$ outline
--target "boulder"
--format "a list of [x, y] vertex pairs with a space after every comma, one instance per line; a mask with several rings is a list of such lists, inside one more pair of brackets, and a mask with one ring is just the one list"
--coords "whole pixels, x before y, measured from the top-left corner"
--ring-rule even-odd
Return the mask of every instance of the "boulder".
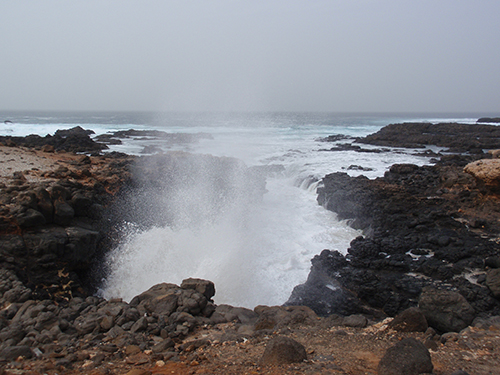
[[500, 187], [500, 159], [481, 159], [468, 164], [464, 168], [464, 172], [471, 174], [475, 179], [483, 183], [488, 186], [493, 187]]
[[424, 287], [419, 300], [419, 307], [425, 316], [429, 325], [435, 329], [442, 332], [458, 332], [470, 325], [475, 317], [475, 312], [472, 307], [462, 295], [456, 292], [444, 290], [439, 290], [432, 287]]
[[263, 354], [260, 360], [260, 365], [279, 365], [297, 363], [307, 360], [307, 355], [304, 346], [298, 342], [290, 338], [283, 336], [277, 336], [269, 341]]
[[428, 324], [425, 316], [419, 308], [412, 307], [403, 311], [399, 314], [388, 324], [388, 328], [393, 329], [400, 332], [425, 332], [428, 328]]
[[154, 286], [132, 299], [130, 303], [131, 306], [140, 306], [145, 308], [147, 312], [151, 313], [155, 312], [160, 314], [169, 315], [177, 310], [178, 304], [179, 287], [176, 284], [162, 283]]
[[208, 280], [199, 279], [193, 278], [189, 278], [182, 281], [181, 286], [182, 289], [191, 289], [195, 290], [205, 296], [206, 299], [209, 300], [215, 295], [215, 287], [214, 283]]
[[[184, 312], [196, 316], [202, 315], [208, 317], [213, 313], [214, 309], [208, 308], [209, 302], [205, 296], [194, 289], [184, 289], [174, 284], [164, 283], [153, 286], [148, 290], [133, 298], [130, 305], [149, 313], [155, 313], [161, 315], [168, 316], [175, 312]], [[209, 285], [202, 280], [197, 285]], [[205, 292], [209, 295], [212, 292]]]
[[350, 327], [363, 328], [367, 326], [368, 322], [367, 318], [364, 316], [360, 314], [355, 314], [344, 318], [342, 324], [345, 326]]
[[406, 338], [396, 344], [388, 349], [380, 361], [377, 369], [379, 375], [415, 375], [429, 373], [433, 373], [433, 366], [430, 354], [427, 348], [420, 342], [413, 338]]

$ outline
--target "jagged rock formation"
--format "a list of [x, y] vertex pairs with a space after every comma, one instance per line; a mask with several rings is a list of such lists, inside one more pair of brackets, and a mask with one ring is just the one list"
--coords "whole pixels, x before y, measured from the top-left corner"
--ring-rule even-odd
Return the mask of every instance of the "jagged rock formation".
[[[352, 241], [346, 257], [334, 251], [326, 250], [313, 258], [311, 272], [306, 283], [295, 288], [287, 304], [307, 304], [320, 315], [339, 314], [368, 313], [370, 307], [391, 316], [416, 305], [424, 287], [431, 286], [460, 293], [472, 307], [474, 316], [495, 315], [500, 312], [500, 303], [496, 296], [497, 291], [493, 268], [500, 267], [492, 260], [499, 256], [497, 242], [500, 231], [497, 206], [500, 199], [495, 189], [491, 189], [494, 179], [488, 179], [489, 186], [472, 177], [469, 167], [463, 167], [479, 158], [485, 158], [482, 148], [496, 148], [500, 131], [499, 127], [455, 124], [391, 124], [374, 135], [366, 137], [362, 142], [391, 146], [404, 146], [413, 147], [431, 144], [467, 151], [478, 151], [477, 155], [445, 155], [433, 166], [420, 166], [404, 164], [393, 165], [383, 178], [372, 180], [362, 176], [353, 178], [343, 173], [336, 173], [325, 176], [318, 190], [318, 202], [338, 214], [339, 218], [349, 220], [351, 226], [363, 230], [364, 235]], [[458, 134], [463, 131], [466, 136]], [[377, 312], [371, 311], [373, 317]]]

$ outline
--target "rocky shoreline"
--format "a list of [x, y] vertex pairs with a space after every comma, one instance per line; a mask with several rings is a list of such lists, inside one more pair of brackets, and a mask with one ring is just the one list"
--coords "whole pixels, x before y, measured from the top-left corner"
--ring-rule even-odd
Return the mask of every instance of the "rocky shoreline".
[[[0, 320], [0, 362], [5, 373], [223, 373], [288, 373], [389, 374], [393, 373], [486, 374], [497, 370], [500, 345], [500, 327], [498, 233], [498, 186], [495, 176], [478, 172], [478, 165], [464, 166], [482, 159], [492, 160], [494, 153], [483, 154], [482, 148], [500, 148], [493, 126], [480, 125], [485, 141], [458, 144], [456, 139], [438, 144], [454, 154], [438, 154], [433, 166], [395, 165], [381, 178], [374, 180], [338, 173], [325, 176], [317, 201], [365, 233], [352, 242], [347, 257], [328, 249], [314, 258], [307, 283], [296, 287], [286, 306], [258, 306], [253, 310], [212, 303], [215, 287], [209, 280], [187, 279], [181, 285], [159, 284], [128, 302], [96, 298], [91, 280], [99, 274], [98, 264], [113, 239], [114, 218], [119, 206], [135, 207], [131, 191], [147, 191], [167, 169], [173, 176], [190, 156], [181, 152], [155, 156], [154, 168], [137, 167], [137, 159], [120, 153], [98, 154], [105, 146], [91, 140], [87, 130], [78, 129], [41, 140], [35, 137], [29, 142], [2, 136], [4, 160], [31, 157], [33, 168], [13, 170], [10, 178], [2, 170], [0, 226], [1, 301]], [[226, 158], [203, 158], [206, 167], [238, 170], [259, 194], [264, 191], [263, 175]], [[399, 126], [391, 126], [360, 142], [392, 147], [404, 145], [397, 137]], [[405, 144], [411, 147], [433, 144], [435, 138], [415, 137]], [[447, 124], [434, 133], [464, 131], [463, 125]], [[148, 225], [147, 216], [136, 211], [140, 225]], [[407, 362], [419, 370], [402, 373]], [[424, 123], [426, 135], [434, 128]]]

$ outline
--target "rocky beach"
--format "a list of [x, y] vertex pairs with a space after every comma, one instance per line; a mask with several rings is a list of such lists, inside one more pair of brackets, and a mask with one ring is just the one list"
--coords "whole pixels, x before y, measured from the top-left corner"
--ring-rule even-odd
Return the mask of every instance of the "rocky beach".
[[[363, 152], [359, 145], [420, 148], [434, 159], [432, 165], [395, 164], [381, 178], [371, 179], [336, 173], [325, 176], [318, 188], [318, 202], [364, 234], [352, 241], [346, 255], [329, 248], [314, 257], [307, 283], [296, 286], [285, 306], [258, 306], [252, 309], [213, 303], [216, 286], [209, 280], [185, 279], [181, 285], [159, 284], [128, 301], [96, 297], [97, 286], [107, 271], [102, 261], [116, 239], [116, 228], [121, 220], [133, 220], [140, 226], [149, 226], [151, 217], [165, 225], [170, 217], [154, 214], [154, 188], [159, 176], [166, 176], [174, 182], [182, 178], [192, 163], [201, 164], [219, 188], [220, 194], [206, 203], [218, 208], [218, 199], [231, 199], [232, 188], [215, 173], [221, 169], [239, 175], [248, 186], [248, 204], [265, 192], [265, 175], [273, 170], [247, 168], [237, 160], [175, 152], [136, 157], [114, 152], [103, 153], [107, 145], [90, 139], [90, 131], [78, 127], [46, 137], [0, 137], [0, 307], [0, 371], [6, 374], [69, 373], [108, 374], [260, 374], [425, 374], [450, 375], [496, 374], [500, 364], [500, 259], [499, 250], [500, 132], [495, 125], [435, 124], [392, 124], [369, 136], [342, 146], [329, 147], [326, 139], [324, 153], [349, 148]], [[138, 207], [135, 196], [148, 193], [147, 207]], [[122, 133], [100, 141], [117, 142]], [[431, 151], [425, 146], [439, 146], [443, 151]], [[381, 147], [370, 152], [385, 152]]]

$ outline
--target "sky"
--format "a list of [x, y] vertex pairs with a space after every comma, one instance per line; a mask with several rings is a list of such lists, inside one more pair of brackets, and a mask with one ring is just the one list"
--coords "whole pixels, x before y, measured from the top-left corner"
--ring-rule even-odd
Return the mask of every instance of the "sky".
[[0, 110], [100, 110], [165, 111], [312, 111], [359, 112], [499, 112], [500, 94], [500, 0], [264, 0], [71, 0], [0, 0]]

